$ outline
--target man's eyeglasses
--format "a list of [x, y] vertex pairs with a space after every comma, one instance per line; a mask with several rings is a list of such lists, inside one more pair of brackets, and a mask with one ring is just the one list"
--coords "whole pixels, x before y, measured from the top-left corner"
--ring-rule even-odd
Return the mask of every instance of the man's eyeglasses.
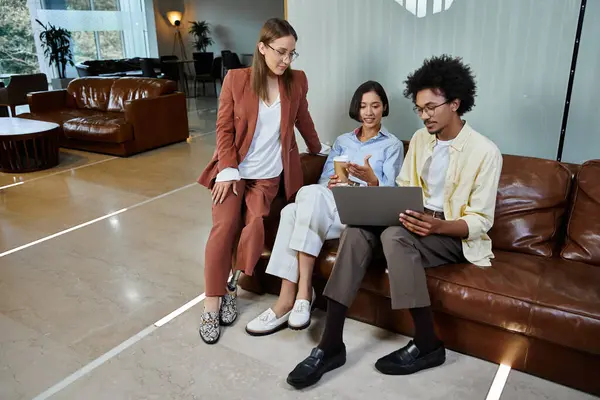
[[278, 53], [282, 60], [284, 60], [287, 56], [289, 60], [291, 62], [293, 62], [299, 55], [297, 52], [293, 51], [289, 53], [273, 48], [270, 44], [267, 44], [268, 47], [277, 53]]
[[437, 105], [428, 105], [423, 108], [417, 106], [413, 107], [413, 111], [419, 116], [421, 116], [423, 112], [425, 112], [427, 116], [432, 117], [434, 116], [437, 108], [442, 106], [443, 105], [450, 103], [449, 99], [448, 101], [445, 102]]

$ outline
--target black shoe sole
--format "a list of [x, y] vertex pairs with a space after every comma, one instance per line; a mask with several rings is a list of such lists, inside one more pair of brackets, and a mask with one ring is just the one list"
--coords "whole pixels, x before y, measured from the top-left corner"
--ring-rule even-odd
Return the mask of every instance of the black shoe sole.
[[212, 341], [208, 341], [204, 338], [200, 332], [199, 331], [199, 336], [200, 336], [203, 342], [209, 345], [211, 345], [216, 344], [219, 340], [221, 336], [220, 332], [219, 335], [216, 340]]
[[309, 327], [311, 323], [311, 322], [310, 318], [309, 321], [303, 325], [298, 327], [291, 325], [288, 322], [288, 327], [291, 329], [295, 331], [298, 331], [303, 330]]
[[313, 385], [317, 383], [322, 377], [326, 373], [341, 367], [346, 363], [346, 356], [345, 351], [344, 353], [336, 355], [325, 363], [324, 367], [320, 370], [313, 376], [308, 379], [301, 381], [296, 381], [290, 380], [289, 375], [286, 381], [287, 383], [296, 389], [303, 389]]
[[413, 364], [407, 365], [381, 365], [378, 363], [374, 364], [376, 369], [383, 374], [388, 375], [408, 375], [413, 374], [422, 370], [428, 369], [432, 368], [437, 367], [445, 363], [445, 358], [432, 358], [428, 360], [426, 355], [423, 359], [417, 359]]

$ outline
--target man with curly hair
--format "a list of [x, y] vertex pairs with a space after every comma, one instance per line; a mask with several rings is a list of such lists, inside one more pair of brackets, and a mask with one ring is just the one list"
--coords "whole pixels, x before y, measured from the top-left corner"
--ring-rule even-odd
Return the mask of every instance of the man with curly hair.
[[444, 55], [426, 60], [421, 67], [407, 77], [404, 95], [415, 103], [414, 110], [426, 126], [414, 133], [397, 182], [398, 186], [420, 186], [423, 190], [425, 213], [407, 210], [399, 214], [400, 225], [391, 227], [348, 227], [342, 235], [336, 261], [324, 292], [328, 300], [326, 326], [319, 345], [288, 375], [287, 382], [298, 389], [317, 383], [323, 374], [343, 365], [346, 360], [346, 350], [343, 340], [343, 327], [348, 307], [352, 304], [377, 246], [381, 244], [387, 261], [392, 305], [392, 309], [409, 309], [415, 328], [415, 337], [407, 345], [378, 360], [374, 366], [383, 374], [406, 375], [443, 364], [445, 360], [445, 347], [435, 332], [425, 269], [451, 263], [469, 262], [481, 267], [490, 266], [493, 257], [491, 241], [487, 233], [493, 225], [498, 183], [502, 166], [502, 154], [493, 142], [474, 130], [461, 116], [473, 109], [477, 86], [470, 68], [459, 59]]

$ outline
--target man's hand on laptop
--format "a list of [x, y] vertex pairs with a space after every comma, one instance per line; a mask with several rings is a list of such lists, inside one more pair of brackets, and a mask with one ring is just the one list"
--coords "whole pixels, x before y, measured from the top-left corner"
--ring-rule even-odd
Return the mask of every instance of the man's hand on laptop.
[[348, 170], [349, 174], [365, 182], [370, 186], [378, 186], [379, 182], [377, 177], [374, 172], [369, 162], [371, 155], [367, 155], [364, 160], [364, 167], [354, 163], [348, 163]]
[[401, 213], [399, 219], [405, 228], [414, 233], [420, 236], [427, 236], [440, 233], [441, 227], [444, 222], [443, 220], [435, 218], [430, 215], [408, 210], [406, 213]]

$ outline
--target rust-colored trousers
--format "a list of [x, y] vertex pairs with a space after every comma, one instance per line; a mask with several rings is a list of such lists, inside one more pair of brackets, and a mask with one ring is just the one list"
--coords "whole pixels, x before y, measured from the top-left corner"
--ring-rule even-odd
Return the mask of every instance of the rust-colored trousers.
[[[222, 296], [226, 293], [226, 283], [232, 267], [233, 254], [235, 242], [239, 233], [239, 239], [234, 269], [241, 270], [250, 276], [264, 249], [264, 218], [268, 216], [271, 204], [277, 193], [279, 188], [280, 177], [270, 179], [248, 180], [243, 179], [237, 182], [237, 196], [230, 191], [222, 204], [213, 205], [212, 211], [213, 225], [205, 248], [205, 291], [207, 297]], [[241, 222], [244, 215], [244, 225], [240, 232]]]

